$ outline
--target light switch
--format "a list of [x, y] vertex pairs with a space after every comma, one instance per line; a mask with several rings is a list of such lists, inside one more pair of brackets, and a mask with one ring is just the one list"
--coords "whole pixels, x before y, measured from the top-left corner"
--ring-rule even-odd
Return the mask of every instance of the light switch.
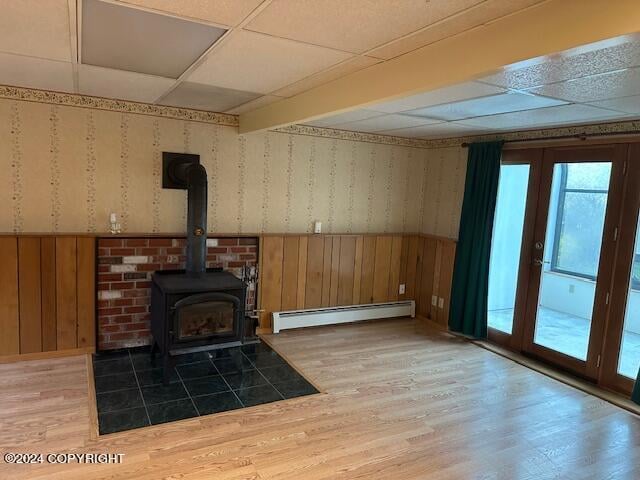
[[400, 295], [405, 294], [405, 290], [406, 290], [405, 284], [400, 284], [399, 287], [399, 293]]
[[433, 306], [437, 306], [438, 302], [438, 297], [435, 295], [433, 295], [432, 298], [432, 304]]
[[444, 298], [440, 297], [438, 301], [438, 308], [443, 309], [444, 305]]

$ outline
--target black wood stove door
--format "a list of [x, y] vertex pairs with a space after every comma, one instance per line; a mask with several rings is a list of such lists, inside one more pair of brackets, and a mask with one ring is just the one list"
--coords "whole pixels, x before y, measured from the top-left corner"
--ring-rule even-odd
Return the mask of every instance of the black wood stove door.
[[220, 341], [227, 341], [240, 337], [240, 317], [243, 313], [239, 299], [232, 295], [217, 292], [192, 295], [182, 299], [175, 303], [173, 310], [173, 344], [192, 343], [202, 340], [212, 340], [216, 343]]

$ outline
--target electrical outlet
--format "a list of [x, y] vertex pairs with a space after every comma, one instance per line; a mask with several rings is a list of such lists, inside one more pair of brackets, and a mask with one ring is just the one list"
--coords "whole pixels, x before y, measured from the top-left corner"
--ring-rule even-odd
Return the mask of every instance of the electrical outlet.
[[432, 306], [437, 306], [438, 302], [438, 297], [435, 295], [432, 296], [432, 302], [431, 300]]
[[405, 284], [400, 284], [399, 287], [399, 293], [400, 295], [405, 294], [406, 287]]
[[570, 284], [569, 287], [569, 293], [574, 293], [575, 291], [575, 286], [574, 284]]
[[443, 309], [444, 305], [444, 298], [440, 297], [438, 300], [438, 307], [439, 309]]

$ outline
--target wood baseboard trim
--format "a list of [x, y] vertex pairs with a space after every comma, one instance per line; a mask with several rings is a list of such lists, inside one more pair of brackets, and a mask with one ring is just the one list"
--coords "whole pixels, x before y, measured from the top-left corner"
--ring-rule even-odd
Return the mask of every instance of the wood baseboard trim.
[[629, 412], [640, 416], [640, 406], [630, 400], [615, 392], [607, 390], [581, 379], [560, 371], [543, 363], [486, 341], [469, 339], [465, 337], [460, 338], [466, 338], [472, 343], [480, 347], [490, 351], [553, 379], [589, 394], [597, 397]]
[[95, 353], [95, 347], [84, 347], [80, 348], [42, 352], [38, 352], [23, 354], [16, 354], [0, 356], [0, 364], [11, 363], [23, 361], [49, 359], [66, 357], [70, 356], [83, 355]]
[[92, 355], [90, 354], [86, 354], [88, 397], [89, 425], [89, 438], [92, 440], [96, 440], [99, 435], [99, 428], [97, 408], [97, 400], [95, 386], [93, 366]]

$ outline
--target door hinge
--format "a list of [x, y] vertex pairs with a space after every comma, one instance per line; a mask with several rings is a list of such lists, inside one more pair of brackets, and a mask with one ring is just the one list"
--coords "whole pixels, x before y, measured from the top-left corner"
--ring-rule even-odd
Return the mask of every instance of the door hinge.
[[613, 241], [617, 241], [618, 237], [618, 227], [616, 227], [614, 228]]
[[601, 355], [598, 355], [596, 365], [597, 368], [599, 368], [601, 364]]
[[627, 171], [627, 163], [629, 163], [625, 160], [623, 164], [623, 175], [626, 175]]
[[610, 296], [609, 292], [607, 292], [606, 295], [605, 300], [605, 304], [607, 305], [609, 304]]

